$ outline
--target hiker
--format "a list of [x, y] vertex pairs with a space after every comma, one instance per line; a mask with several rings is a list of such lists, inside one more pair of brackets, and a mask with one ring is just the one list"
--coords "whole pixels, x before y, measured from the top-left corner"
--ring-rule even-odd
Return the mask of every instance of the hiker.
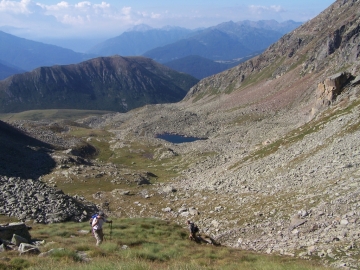
[[93, 233], [97, 241], [95, 246], [99, 246], [103, 241], [104, 237], [103, 228], [103, 224], [106, 223], [112, 223], [112, 221], [110, 220], [106, 220], [104, 212], [100, 211], [97, 216], [93, 219], [92, 224]]
[[198, 239], [197, 235], [196, 234], [199, 230], [197, 226], [192, 222], [189, 220], [187, 220], [187, 224], [190, 232], [189, 239], [192, 240], [197, 241]]

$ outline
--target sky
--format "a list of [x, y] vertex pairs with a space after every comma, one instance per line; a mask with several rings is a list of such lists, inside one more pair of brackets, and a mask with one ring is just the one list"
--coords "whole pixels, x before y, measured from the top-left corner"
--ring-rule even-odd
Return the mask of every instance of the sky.
[[274, 19], [280, 22], [290, 20], [304, 22], [314, 17], [333, 3], [334, 0], [201, 0], [92, 0], [85, 1], [65, 0], [21, 0], [17, 1], [11, 0], [0, 0], [0, 30], [25, 37], [55, 37], [59, 38], [114, 37], [136, 25], [145, 24], [155, 28], [160, 28], [166, 26], [178, 26], [190, 29], [194, 29], [213, 26], [223, 22], [232, 21], [236, 22], [244, 20], [250, 20], [254, 21]]

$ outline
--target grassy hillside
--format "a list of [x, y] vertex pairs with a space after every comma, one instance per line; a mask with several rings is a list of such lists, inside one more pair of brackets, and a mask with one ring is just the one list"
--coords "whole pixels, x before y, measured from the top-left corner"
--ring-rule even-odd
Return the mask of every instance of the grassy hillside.
[[[105, 241], [100, 247], [95, 247], [95, 239], [89, 231], [89, 226], [88, 222], [80, 223], [69, 223], [42, 225], [34, 224], [31, 233], [34, 239], [44, 240], [44, 244], [40, 246], [41, 252], [54, 251], [48, 256], [43, 257], [33, 256], [23, 256], [19, 257], [17, 252], [6, 252], [7, 260], [0, 260], [0, 269], [27, 269], [46, 270], [50, 269], [73, 270], [77, 269], [81, 270], [104, 269], [109, 270], [118, 269], [222, 269], [252, 270], [259, 269], [265, 270], [276, 269], [289, 269], [302, 270], [309, 269], [318, 270], [327, 268], [317, 266], [315, 262], [300, 261], [296, 259], [287, 257], [261, 255], [246, 251], [198, 243], [188, 240], [188, 233], [184, 227], [165, 221], [141, 218], [143, 219], [115, 219], [113, 225], [108, 224], [104, 225]], [[1, 218], [0, 223], [9, 220]]]

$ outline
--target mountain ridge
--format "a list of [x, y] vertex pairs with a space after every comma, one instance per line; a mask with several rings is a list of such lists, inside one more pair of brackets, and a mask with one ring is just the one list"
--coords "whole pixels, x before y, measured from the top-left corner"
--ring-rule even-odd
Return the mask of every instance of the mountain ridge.
[[265, 49], [272, 43], [276, 41], [290, 29], [292, 30], [301, 24], [299, 23], [288, 21], [289, 22], [279, 23], [275, 21], [262, 21], [258, 22], [244, 21], [237, 22], [229, 21], [198, 31], [191, 36], [171, 44], [166, 45], [162, 47], [156, 48], [144, 53], [144, 55], [162, 63], [172, 61], [190, 55], [196, 55], [213, 60], [230, 60], [249, 56], [249, 55]]
[[109, 56], [117, 54], [124, 56], [132, 56], [141, 55], [148, 50], [160, 46], [176, 41], [192, 33], [192, 30], [187, 29], [178, 27], [169, 29], [165, 28], [159, 29], [150, 28], [146, 27], [139, 31], [137, 27], [136, 29], [131, 31], [127, 31], [116, 37], [111, 38], [95, 46], [86, 52], [93, 54], [104, 56]]
[[190, 87], [198, 81], [190, 76], [176, 72], [149, 59], [141, 57], [127, 57], [114, 56], [110, 57], [95, 58], [81, 63], [64, 66], [42, 67], [26, 73], [14, 75], [0, 82], [1, 112], [30, 110], [35, 109], [61, 109], [59, 108], [110, 110], [124, 112], [134, 108], [148, 104], [166, 102], [175, 102], [181, 100], [185, 95]]

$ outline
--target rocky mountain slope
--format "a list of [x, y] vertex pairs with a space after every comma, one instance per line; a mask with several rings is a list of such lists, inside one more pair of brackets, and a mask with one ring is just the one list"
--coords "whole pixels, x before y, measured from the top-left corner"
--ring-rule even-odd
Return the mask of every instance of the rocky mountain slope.
[[[199, 225], [202, 234], [210, 235], [223, 245], [265, 253], [319, 260], [325, 264], [347, 269], [358, 269], [360, 257], [359, 241], [360, 199], [360, 117], [359, 53], [360, 23], [359, 18], [360, 0], [338, 0], [318, 16], [279, 40], [262, 54], [234, 68], [202, 80], [191, 89], [183, 101], [172, 104], [150, 105], [125, 113], [117, 113], [77, 120], [77, 125], [87, 129], [79, 129], [75, 124], [65, 125], [55, 135], [60, 137], [82, 132], [81, 139], [102, 149], [103, 154], [89, 164], [71, 161], [77, 151], [61, 152], [62, 157], [57, 159], [58, 168], [41, 179], [50, 185], [58, 185], [72, 192], [81, 192], [88, 199], [103, 207], [110, 215], [132, 217], [156, 217], [184, 224], [186, 219], [192, 219]], [[163, 132], [205, 138], [191, 143], [174, 144], [155, 138]], [[50, 138], [29, 125], [47, 126], [40, 121], [21, 125], [31, 136], [48, 143]], [[74, 190], [74, 183], [79, 183], [83, 188]], [[11, 123], [19, 127], [18, 121]]]
[[133, 57], [125, 58], [118, 56], [106, 58], [97, 58], [77, 64], [64, 66], [43, 67], [36, 69], [31, 72], [15, 75], [0, 82], [0, 112], [11, 112], [38, 109], [54, 109], [59, 108], [82, 109], [93, 109], [124, 112], [148, 104], [179, 101], [185, 96], [187, 92], [198, 80], [188, 75], [177, 72], [148, 59], [141, 57]]

